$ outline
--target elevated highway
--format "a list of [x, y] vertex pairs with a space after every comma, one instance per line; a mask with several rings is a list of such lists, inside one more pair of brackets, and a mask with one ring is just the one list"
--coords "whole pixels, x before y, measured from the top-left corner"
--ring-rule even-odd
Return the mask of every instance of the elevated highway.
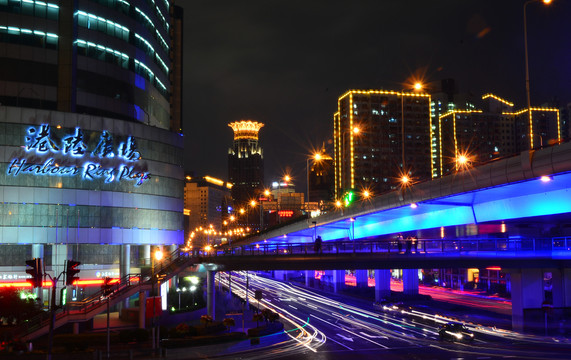
[[506, 236], [535, 236], [540, 234], [527, 233], [516, 225], [523, 223], [522, 218], [534, 223], [548, 224], [570, 232], [561, 234], [571, 236], [571, 144], [566, 143], [538, 150], [524, 152], [517, 156], [495, 161], [447, 176], [418, 184], [378, 196], [369, 201], [363, 201], [338, 211], [302, 221], [250, 237], [233, 245], [298, 242], [311, 242], [318, 235], [325, 241], [344, 239], [358, 240], [386, 235], [438, 228], [476, 224], [503, 224], [507, 225]]

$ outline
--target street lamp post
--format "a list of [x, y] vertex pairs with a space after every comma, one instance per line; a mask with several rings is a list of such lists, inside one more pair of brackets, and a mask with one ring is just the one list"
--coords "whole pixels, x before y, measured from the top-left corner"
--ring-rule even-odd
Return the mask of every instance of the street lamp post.
[[529, 68], [528, 55], [527, 34], [527, 30], [526, 9], [528, 4], [534, 2], [541, 1], [547, 5], [551, 3], [551, 0], [529, 0], [524, 3], [523, 9], [524, 25], [524, 46], [525, 60], [525, 64], [526, 80], [525, 78], [526, 86], [526, 96], [529, 122], [530, 146], [530, 150], [533, 149], [533, 128], [531, 108], [530, 101], [530, 91]]
[[322, 158], [322, 157], [321, 153], [314, 153], [313, 156], [306, 159], [306, 165], [307, 185], [307, 203], [311, 202], [310, 201], [310, 197], [309, 174], [309, 164], [310, 160], [314, 159], [314, 163], [317, 162], [319, 162]]
[[157, 342], [158, 336], [156, 329], [156, 318], [155, 320], [156, 315], [155, 310], [156, 306], [155, 285], [156, 278], [155, 273], [155, 261], [161, 261], [163, 257], [163, 253], [161, 249], [157, 249], [151, 257], [151, 282], [152, 290], [151, 288], [152, 296], [152, 305], [153, 309], [152, 324], [152, 350], [156, 349]]

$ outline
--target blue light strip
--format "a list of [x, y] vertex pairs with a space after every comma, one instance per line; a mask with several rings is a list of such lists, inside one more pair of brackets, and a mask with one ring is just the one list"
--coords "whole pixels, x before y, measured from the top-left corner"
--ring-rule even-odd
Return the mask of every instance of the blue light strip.
[[535, 179], [488, 188], [419, 202], [417, 208], [402, 206], [355, 217], [353, 224], [348, 218], [326, 224], [318, 225], [316, 230], [312, 227], [287, 234], [267, 239], [267, 243], [311, 242], [315, 231], [326, 241], [352, 238], [353, 234], [355, 239], [365, 238], [415, 230], [481, 223], [513, 219], [571, 213], [571, 173], [550, 175], [551, 181], [545, 182]]

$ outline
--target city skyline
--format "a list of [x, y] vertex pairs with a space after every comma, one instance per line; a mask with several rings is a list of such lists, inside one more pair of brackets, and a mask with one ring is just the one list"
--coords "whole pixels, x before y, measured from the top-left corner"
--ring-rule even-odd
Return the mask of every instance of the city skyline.
[[[331, 148], [333, 115], [337, 106], [337, 98], [351, 88], [399, 90], [413, 78], [420, 78], [430, 87], [444, 78], [454, 78], [460, 91], [478, 95], [490, 92], [514, 102], [518, 108], [525, 108], [525, 87], [523, 29], [523, 3], [497, 4], [490, 2], [444, 3], [437, 7], [413, 1], [400, 4], [375, 4], [368, 2], [345, 4], [338, 2], [303, 4], [295, 2], [270, 5], [252, 2], [245, 6], [213, 6], [203, 2], [182, 5], [185, 9], [185, 60], [188, 69], [185, 73], [185, 132], [187, 157], [184, 170], [226, 178], [226, 150], [233, 138], [226, 123], [243, 119], [264, 122], [266, 126], [260, 135], [260, 143], [265, 148], [266, 180], [271, 181], [290, 169], [292, 175], [302, 187], [305, 180], [306, 156], [324, 143]], [[531, 95], [531, 104], [537, 106], [558, 98], [562, 107], [571, 101], [571, 75], [563, 64], [569, 59], [565, 36], [557, 30], [563, 28], [565, 16], [571, 13], [569, 3], [553, 1], [548, 7], [539, 2], [528, 5], [527, 13]], [[221, 140], [206, 142], [205, 132]], [[208, 153], [208, 157], [198, 155]]]

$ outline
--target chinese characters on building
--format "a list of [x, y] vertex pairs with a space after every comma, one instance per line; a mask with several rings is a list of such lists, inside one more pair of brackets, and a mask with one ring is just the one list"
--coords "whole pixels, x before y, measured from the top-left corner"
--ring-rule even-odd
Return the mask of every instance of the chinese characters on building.
[[[134, 136], [128, 136], [126, 140], [116, 146], [112, 134], [107, 131], [103, 131], [91, 152], [89, 146], [85, 142], [82, 130], [78, 127], [75, 132], [64, 137], [59, 142], [52, 136], [50, 126], [44, 123], [38, 127], [29, 127], [25, 139], [26, 144], [25, 149], [27, 153], [36, 153], [43, 161], [31, 161], [26, 157], [13, 159], [7, 171], [8, 175], [16, 176], [23, 174], [54, 176], [79, 176], [85, 180], [103, 179], [107, 183], [126, 181], [133, 181], [135, 186], [139, 186], [150, 178], [150, 174], [136, 166], [141, 157]], [[61, 161], [61, 157], [71, 157], [76, 161]], [[60, 156], [59, 162], [55, 157]], [[110, 162], [110, 158], [115, 160]]]

